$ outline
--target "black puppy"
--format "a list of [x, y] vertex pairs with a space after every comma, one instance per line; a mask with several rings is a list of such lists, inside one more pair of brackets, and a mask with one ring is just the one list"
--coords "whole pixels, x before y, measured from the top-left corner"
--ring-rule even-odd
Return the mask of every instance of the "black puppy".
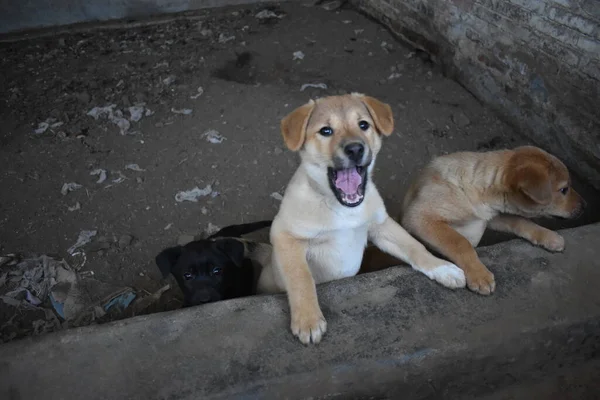
[[259, 247], [266, 249], [265, 245], [241, 239], [236, 239], [248, 233], [271, 226], [272, 221], [262, 221], [253, 223], [228, 226], [205, 239], [193, 241], [183, 246], [178, 246], [165, 249], [155, 257], [156, 263], [165, 278], [170, 274], [174, 276], [184, 295], [184, 307], [192, 306], [216, 301], [252, 295], [255, 291], [255, 283], [257, 279], [253, 265], [250, 259]]

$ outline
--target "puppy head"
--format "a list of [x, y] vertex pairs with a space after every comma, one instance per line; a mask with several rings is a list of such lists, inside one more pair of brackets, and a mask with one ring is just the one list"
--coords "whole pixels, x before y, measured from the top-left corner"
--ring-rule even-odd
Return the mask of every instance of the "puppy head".
[[388, 136], [392, 133], [394, 124], [390, 106], [372, 97], [354, 93], [350, 95], [326, 97], [311, 101], [295, 110], [283, 119], [281, 123], [282, 134], [287, 147], [293, 151], [300, 151], [303, 162], [308, 166], [312, 177], [323, 186], [328, 186], [340, 203], [348, 207], [355, 207], [362, 203], [372, 166], [382, 144], [381, 136]]
[[525, 146], [516, 149], [508, 164], [505, 176], [506, 184], [509, 189], [509, 202], [519, 213], [529, 217], [541, 217], [545, 216], [567, 218], [575, 218], [581, 214], [585, 206], [585, 202], [581, 197], [571, 186], [571, 180], [566, 166], [556, 157], [538, 148], [530, 146]]
[[184, 306], [192, 306], [222, 300], [229, 298], [249, 295], [248, 290], [241, 290], [242, 287], [251, 289], [253, 284], [253, 273], [252, 268], [248, 269], [244, 262], [244, 244], [237, 240], [224, 238], [215, 240], [202, 240], [191, 242], [184, 246], [177, 246], [163, 250], [155, 259], [156, 263], [165, 278], [171, 273], [177, 281], [184, 295]]

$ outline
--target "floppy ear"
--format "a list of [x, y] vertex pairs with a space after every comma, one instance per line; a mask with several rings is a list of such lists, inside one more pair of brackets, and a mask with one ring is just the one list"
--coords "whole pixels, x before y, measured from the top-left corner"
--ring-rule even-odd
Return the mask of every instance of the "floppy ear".
[[533, 164], [529, 164], [515, 170], [516, 185], [518, 189], [533, 201], [541, 205], [548, 205], [552, 200], [552, 189], [550, 179], [547, 171], [543, 167]]
[[220, 239], [215, 242], [217, 249], [220, 251], [228, 258], [238, 267], [241, 267], [243, 263], [245, 252], [245, 247], [243, 243], [237, 240], [233, 239]]
[[393, 131], [394, 125], [393, 114], [391, 108], [388, 104], [382, 102], [375, 98], [359, 94], [352, 94], [358, 96], [367, 108], [373, 120], [378, 131], [388, 137]]
[[171, 272], [173, 267], [176, 263], [181, 254], [182, 248], [181, 246], [176, 246], [164, 250], [155, 257], [155, 261], [164, 278], [166, 278]]
[[306, 134], [306, 130], [309, 119], [316, 103], [311, 99], [308, 103], [296, 109], [281, 120], [281, 130], [286, 146], [292, 151], [298, 151], [302, 146], [305, 140]]

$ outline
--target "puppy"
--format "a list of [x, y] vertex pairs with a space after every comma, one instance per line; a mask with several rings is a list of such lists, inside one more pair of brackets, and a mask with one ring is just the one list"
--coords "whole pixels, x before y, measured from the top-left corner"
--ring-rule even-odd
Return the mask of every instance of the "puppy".
[[563, 251], [564, 239], [558, 234], [526, 219], [536, 217], [550, 217], [573, 218], [579, 216], [584, 208], [585, 203], [578, 193], [572, 189], [568, 170], [562, 162], [552, 155], [536, 147], [526, 146], [514, 149], [482, 153], [464, 152], [447, 155], [434, 159], [422, 172], [408, 190], [403, 205], [402, 225], [410, 232], [463, 269], [469, 289], [486, 296], [495, 290], [494, 276], [479, 260], [475, 250], [486, 228], [514, 234], [550, 251]]
[[271, 246], [241, 239], [236, 239], [243, 235], [270, 226], [272, 221], [262, 221], [253, 223], [229, 226], [222, 229], [206, 239], [193, 241], [185, 245], [168, 248], [156, 256], [155, 261], [165, 279], [170, 273], [174, 276], [184, 295], [184, 307], [196, 305], [255, 294], [256, 283], [260, 272], [255, 271], [252, 260], [257, 261], [259, 267], [270, 263]]
[[300, 153], [301, 163], [288, 185], [278, 213], [274, 219], [270, 234], [273, 247], [272, 268], [264, 269], [259, 281], [259, 292], [287, 292], [291, 313], [291, 331], [303, 343], [318, 343], [326, 330], [326, 322], [318, 303], [315, 284], [356, 275], [359, 270], [364, 249], [369, 239], [383, 250], [403, 260], [429, 277], [450, 288], [465, 287], [464, 273], [456, 266], [429, 253], [422, 244], [412, 237], [388, 216], [384, 203], [372, 180], [372, 173], [377, 155], [382, 145], [382, 136], [389, 136], [393, 130], [393, 118], [390, 106], [374, 98], [358, 94], [322, 98], [308, 103], [298, 108], [282, 120], [281, 129], [285, 143], [289, 149]]

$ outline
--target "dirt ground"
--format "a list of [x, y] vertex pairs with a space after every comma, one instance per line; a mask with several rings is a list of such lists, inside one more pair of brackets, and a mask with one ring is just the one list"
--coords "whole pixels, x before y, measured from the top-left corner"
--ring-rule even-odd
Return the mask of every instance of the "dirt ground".
[[[272, 7], [256, 6], [207, 10], [185, 14], [185, 18], [135, 28], [100, 30], [0, 43], [0, 152], [3, 163], [0, 174], [0, 253], [51, 254], [64, 258], [71, 264], [82, 263], [67, 253], [82, 230], [97, 230], [97, 234], [84, 249], [87, 259], [81, 270], [92, 271], [99, 280], [133, 287], [149, 294], [164, 285], [153, 258], [162, 249], [175, 243], [181, 234], [196, 234], [229, 224], [274, 218], [279, 203], [274, 193], [281, 194], [298, 163], [298, 157], [285, 149], [279, 130], [279, 119], [310, 98], [357, 91], [377, 97], [391, 104], [396, 120], [395, 133], [385, 141], [374, 178], [392, 215], [398, 213], [400, 202], [411, 178], [431, 157], [459, 150], [484, 150], [516, 146], [529, 142], [497, 118], [458, 84], [448, 79], [424, 55], [403, 46], [382, 27], [352, 10], [331, 11], [295, 3]], [[176, 193], [211, 185], [212, 193], [194, 202], [176, 202]], [[120, 127], [103, 115], [96, 119], [88, 114], [92, 109], [111, 105]], [[179, 293], [176, 287], [163, 295], [166, 308], [177, 308]], [[573, 226], [600, 219], [589, 211], [581, 220], [552, 226]], [[576, 182], [576, 186], [591, 203], [599, 195]], [[129, 107], [142, 107], [140, 121], [130, 121]], [[62, 185], [73, 182], [83, 187], [61, 194]], [[18, 337], [34, 331], [25, 323], [20, 323]], [[106, 170], [106, 180], [97, 184], [102, 175], [90, 175], [96, 169]], [[268, 9], [277, 17], [257, 18], [258, 12]], [[4, 307], [1, 318], [6, 319], [17, 312]], [[324, 84], [327, 88], [300, 89], [306, 84]], [[212, 129], [221, 136], [209, 136]]]

